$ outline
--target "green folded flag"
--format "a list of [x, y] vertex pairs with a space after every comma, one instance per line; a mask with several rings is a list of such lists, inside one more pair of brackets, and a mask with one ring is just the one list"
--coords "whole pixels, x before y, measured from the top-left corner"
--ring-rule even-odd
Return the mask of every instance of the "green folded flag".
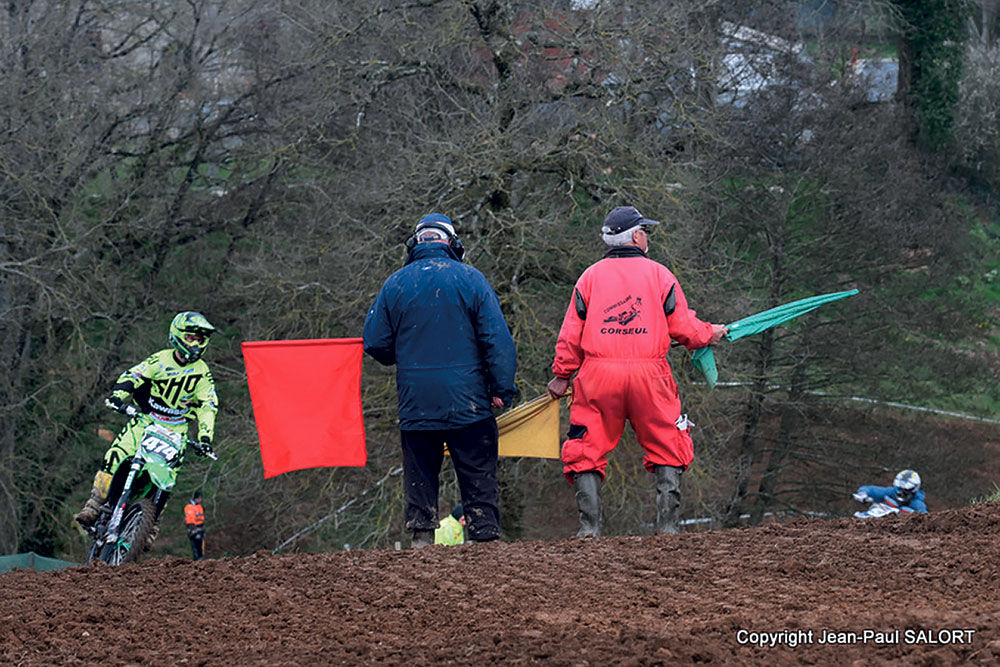
[[[727, 325], [728, 332], [724, 338], [731, 341], [760, 332], [811, 311], [827, 303], [858, 294], [858, 289], [814, 296], [781, 305], [741, 319]], [[714, 387], [718, 379], [718, 372], [711, 345], [693, 351], [692, 360], [695, 366], [704, 376], [710, 387]]]

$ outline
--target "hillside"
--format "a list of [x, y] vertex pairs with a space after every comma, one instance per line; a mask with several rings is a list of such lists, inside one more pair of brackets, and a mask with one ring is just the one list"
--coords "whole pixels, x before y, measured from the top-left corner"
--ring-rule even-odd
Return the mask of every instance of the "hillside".
[[[134, 664], [263, 665], [396, 664], [627, 664], [640, 665], [703, 662], [725, 665], [760, 664], [995, 664], [1000, 658], [1000, 506], [985, 504], [913, 517], [876, 520], [804, 520], [784, 525], [661, 536], [531, 541], [396, 551], [373, 550], [289, 556], [256, 555], [198, 562], [169, 558], [113, 569], [102, 564], [53, 572], [12, 572], [0, 576], [0, 662], [17, 665]], [[845, 644], [818, 643], [826, 633], [835, 633]], [[755, 646], [745, 642], [773, 640], [776, 646]]]

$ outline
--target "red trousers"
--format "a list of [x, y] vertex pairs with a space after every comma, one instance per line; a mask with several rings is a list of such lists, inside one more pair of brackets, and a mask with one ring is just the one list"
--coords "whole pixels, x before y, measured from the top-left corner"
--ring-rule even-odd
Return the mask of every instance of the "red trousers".
[[586, 357], [574, 380], [568, 439], [562, 445], [562, 458], [565, 476], [572, 484], [574, 472], [598, 471], [604, 480], [608, 453], [615, 448], [623, 433], [626, 420], [631, 424], [644, 451], [643, 464], [651, 473], [655, 465], [668, 465], [686, 469], [693, 459], [693, 444], [685, 423], [680, 429], [677, 424], [681, 408], [677, 387], [666, 359], [618, 359]]

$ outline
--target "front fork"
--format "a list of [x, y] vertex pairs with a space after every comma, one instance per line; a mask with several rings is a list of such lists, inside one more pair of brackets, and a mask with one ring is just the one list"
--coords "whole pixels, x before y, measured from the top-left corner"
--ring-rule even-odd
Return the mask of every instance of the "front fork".
[[118, 539], [118, 532], [125, 508], [129, 499], [133, 481], [136, 475], [142, 466], [143, 463], [138, 454], [133, 459], [130, 468], [129, 473], [124, 483], [123, 488], [108, 525], [108, 529], [104, 539], [104, 544], [110, 544], [114, 542]]

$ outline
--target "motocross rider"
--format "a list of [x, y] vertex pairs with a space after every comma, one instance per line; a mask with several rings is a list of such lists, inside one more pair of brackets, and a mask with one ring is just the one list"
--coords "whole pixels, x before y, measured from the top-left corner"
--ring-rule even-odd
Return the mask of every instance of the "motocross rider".
[[898, 510], [902, 513], [927, 513], [927, 507], [924, 500], [925, 492], [920, 489], [921, 481], [919, 474], [912, 470], [907, 469], [900, 472], [894, 478], [893, 486], [889, 487], [871, 486], [860, 486], [853, 496], [858, 502], [882, 502]]
[[[169, 330], [170, 348], [160, 350], [121, 374], [106, 401], [107, 406], [131, 418], [104, 455], [103, 464], [95, 476], [90, 496], [75, 519], [84, 529], [92, 526], [100, 515], [100, 508], [107, 499], [113, 477], [123, 461], [132, 457], [138, 448], [145, 426], [137, 417], [141, 413], [148, 415], [158, 423], [186, 437], [188, 433], [188, 420], [198, 420], [197, 452], [204, 455], [211, 454], [218, 400], [210, 369], [201, 358], [215, 329], [205, 316], [197, 312], [187, 311], [179, 313], [173, 318]], [[168, 498], [165, 493], [156, 509], [157, 517], [148, 547], [158, 532], [159, 516]]]

